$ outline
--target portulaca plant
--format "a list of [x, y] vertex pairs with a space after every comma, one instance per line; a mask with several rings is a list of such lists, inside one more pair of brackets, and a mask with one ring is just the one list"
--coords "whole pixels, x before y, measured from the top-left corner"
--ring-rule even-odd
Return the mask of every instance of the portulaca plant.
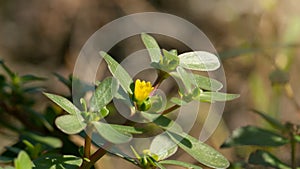
[[[221, 65], [218, 59], [214, 54], [203, 51], [197, 51], [178, 54], [176, 50], [168, 51], [164, 49], [161, 50], [158, 44], [153, 37], [144, 33], [141, 36], [142, 40], [148, 51], [151, 61], [151, 66], [157, 70], [157, 78], [153, 83], [142, 79], [133, 80], [124, 68], [107, 53], [102, 51], [98, 53], [106, 62], [112, 76], [106, 78], [100, 82], [95, 83], [96, 89], [92, 94], [90, 99], [81, 98], [80, 102], [82, 106], [78, 108], [68, 99], [58, 95], [47, 93], [45, 95], [63, 109], [67, 114], [57, 117], [55, 123], [58, 128], [65, 133], [70, 134], [78, 134], [85, 130], [84, 138], [85, 142], [82, 151], [82, 157], [77, 157], [78, 159], [73, 165], [77, 166], [82, 169], [89, 169], [102, 157], [107, 153], [120, 157], [143, 169], [151, 169], [158, 168], [163, 169], [168, 165], [175, 165], [189, 168], [200, 169], [201, 167], [197, 165], [187, 163], [182, 161], [167, 160], [180, 148], [190, 155], [202, 165], [212, 168], [216, 168], [220, 169], [229, 167], [229, 163], [225, 157], [213, 148], [186, 133], [182, 130], [181, 126], [169, 116], [181, 107], [193, 101], [206, 102], [226, 101], [234, 99], [239, 95], [219, 92], [223, 85], [219, 81], [191, 72], [194, 71], [210, 71], [218, 69]], [[112, 112], [117, 113], [115, 109], [111, 108], [113, 99], [118, 99], [123, 101], [128, 107], [131, 112], [129, 116], [138, 116], [152, 125], [150, 128], [146, 125], [137, 125], [137, 122], [130, 121], [120, 124], [110, 124], [105, 120], [110, 116]], [[178, 85], [178, 96], [174, 97], [169, 97], [167, 109], [162, 106], [162, 99], [156, 93], [163, 81], [169, 78], [174, 78], [183, 85]], [[140, 148], [129, 142], [136, 136], [142, 136], [150, 130], [158, 130], [164, 133], [153, 137], [150, 148], [139, 151]], [[110, 147], [126, 143], [134, 156], [133, 157], [122, 152], [122, 150], [114, 151], [110, 151]], [[101, 137], [100, 142], [97, 150], [93, 153], [91, 149], [93, 143], [93, 137]], [[62, 163], [60, 167], [67, 168], [67, 164]]]

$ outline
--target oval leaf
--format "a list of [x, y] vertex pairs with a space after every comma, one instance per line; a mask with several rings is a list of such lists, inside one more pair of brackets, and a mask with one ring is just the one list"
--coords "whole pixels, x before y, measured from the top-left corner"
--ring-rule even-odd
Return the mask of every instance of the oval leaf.
[[112, 143], [119, 144], [128, 142], [132, 139], [132, 135], [127, 133], [125, 134], [120, 132], [113, 128], [110, 124], [99, 122], [93, 122], [93, 124], [96, 129], [96, 130], [103, 138]]
[[[192, 88], [196, 86], [196, 82], [194, 77], [192, 73], [187, 72], [185, 69], [181, 67], [177, 67], [176, 70], [179, 76], [185, 87], [187, 93], [191, 93], [192, 92]], [[182, 90], [181, 92], [183, 93]], [[174, 76], [174, 73], [173, 74]]]
[[223, 88], [223, 84], [220, 82], [214, 79], [208, 78], [208, 77], [196, 74], [194, 74], [194, 77], [197, 84], [197, 88], [198, 87], [205, 90], [213, 91], [217, 91]]
[[175, 70], [176, 68], [179, 64], [179, 59], [177, 55], [175, 55], [172, 53], [168, 51], [163, 49], [162, 52], [163, 50], [163, 57], [161, 61], [159, 63], [162, 70], [168, 72]]
[[34, 168], [39, 169], [78, 169], [82, 162], [82, 158], [70, 155], [65, 155], [51, 154], [47, 153], [49, 154], [44, 155], [33, 161], [35, 166]]
[[251, 154], [248, 161], [249, 161], [250, 164], [261, 165], [266, 167], [270, 167], [278, 169], [292, 169], [289, 166], [281, 161], [276, 157], [270, 153], [262, 150], [257, 150], [256, 152], [252, 153]]
[[181, 133], [183, 131], [180, 125], [174, 121], [162, 115], [158, 117], [152, 122], [154, 123], [165, 130], [170, 131], [177, 133]]
[[34, 76], [35, 75], [24, 75], [20, 77], [21, 82], [24, 83], [35, 81], [42, 81], [46, 80], [46, 78]]
[[130, 84], [134, 82], [133, 81], [127, 71], [117, 62], [109, 55], [106, 53], [102, 51], [101, 50], [100, 55], [104, 58], [108, 65], [108, 67], [113, 76], [117, 79], [124, 90], [131, 94], [132, 94], [132, 92], [130, 88]]
[[180, 166], [185, 168], [194, 169], [202, 169], [201, 167], [188, 163], [180, 161], [174, 160], [166, 160], [158, 162], [161, 164], [168, 165], [173, 165]]
[[24, 133], [24, 135], [34, 140], [39, 143], [41, 143], [45, 145], [49, 146], [53, 148], [60, 148], [64, 145], [61, 144], [63, 144], [61, 140], [55, 137], [45, 136], [38, 135], [31, 132], [27, 132], [29, 133]]
[[111, 127], [116, 130], [122, 133], [138, 134], [142, 134], [143, 133], [143, 129], [137, 128], [131, 126], [127, 126], [114, 124], [110, 124]]
[[64, 116], [59, 116], [55, 121], [56, 126], [62, 131], [65, 133], [70, 134], [76, 134], [83, 130], [86, 126], [87, 125], [83, 122], [83, 118], [81, 116], [73, 115], [62, 115]]
[[179, 144], [177, 145], [184, 150], [199, 162], [207, 166], [212, 168], [223, 169], [228, 168], [230, 164], [226, 158], [221, 154], [217, 151], [211, 147], [189, 135], [185, 133], [173, 133], [169, 132], [167, 133], [171, 136], [172, 140]]
[[141, 36], [143, 42], [147, 49], [150, 56], [152, 62], [159, 62], [161, 55], [160, 47], [159, 46], [155, 39], [151, 36], [145, 33], [142, 33]]
[[174, 104], [182, 106], [187, 104], [188, 102], [185, 101], [181, 99], [176, 97], [172, 97], [170, 100], [170, 102], [174, 103]]
[[176, 152], [178, 148], [177, 144], [173, 143], [175, 142], [171, 140], [168, 135], [164, 134], [159, 134], [161, 135], [157, 135], [152, 141], [150, 147], [150, 152], [153, 153], [158, 156], [157, 162], [158, 161], [159, 161], [167, 158], [171, 156], [176, 153]]
[[193, 70], [206, 71], [212, 71], [217, 69], [220, 67], [220, 63], [218, 57], [215, 55], [211, 53], [203, 51], [197, 51], [193, 52], [189, 52], [181, 54], [178, 56], [180, 59], [180, 66], [184, 67], [185, 68]]
[[80, 110], [67, 99], [61, 96], [53, 94], [48, 93], [44, 93], [44, 95], [45, 95], [54, 102], [67, 112], [70, 114], [76, 115], [74, 114], [80, 114]]
[[268, 130], [263, 129], [253, 126], [245, 126], [234, 130], [232, 136], [226, 140], [222, 147], [229, 147], [243, 145], [247, 145], [266, 146], [281, 146], [286, 144], [290, 141], [289, 140], [278, 134]]
[[237, 94], [233, 94], [218, 92], [201, 92], [199, 96], [194, 99], [200, 101], [204, 102], [208, 102], [223, 101], [228, 101], [233, 100], [239, 97], [239, 95]]
[[112, 77], [108, 77], [99, 84], [96, 90], [91, 98], [90, 103], [90, 108], [92, 112], [97, 112], [103, 108], [105, 106], [112, 100], [116, 93], [118, 89], [118, 84], [117, 80]]
[[18, 155], [17, 159], [14, 160], [14, 164], [16, 169], [32, 169], [33, 165], [33, 164], [29, 156], [25, 151], [21, 151]]

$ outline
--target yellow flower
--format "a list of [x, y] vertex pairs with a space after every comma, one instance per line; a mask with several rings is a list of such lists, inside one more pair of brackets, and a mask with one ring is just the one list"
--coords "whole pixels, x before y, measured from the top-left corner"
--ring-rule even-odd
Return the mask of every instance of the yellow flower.
[[138, 78], [135, 82], [134, 95], [134, 97], [138, 104], [140, 104], [144, 102], [149, 96], [149, 95], [152, 91], [154, 89], [151, 84], [150, 82], [140, 81]]

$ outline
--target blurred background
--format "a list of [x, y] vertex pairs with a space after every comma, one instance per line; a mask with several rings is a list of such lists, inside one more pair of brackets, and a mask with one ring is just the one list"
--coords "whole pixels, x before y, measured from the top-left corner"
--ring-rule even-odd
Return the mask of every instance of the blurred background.
[[[43, 84], [47, 90], [57, 93], [68, 93], [67, 88], [60, 84], [54, 76], [53, 72], [66, 76], [72, 73], [75, 62], [81, 48], [89, 37], [97, 30], [110, 21], [132, 13], [153, 11], [174, 14], [187, 20], [199, 27], [209, 38], [219, 53], [226, 75], [228, 92], [242, 94], [239, 99], [226, 103], [223, 120], [220, 124], [218, 129], [208, 143], [217, 149], [230, 134], [233, 129], [250, 124], [265, 126], [266, 124], [255, 115], [248, 110], [252, 108], [265, 112], [285, 122], [289, 121], [295, 123], [299, 122], [300, 92], [299, 84], [300, 60], [299, 54], [300, 36], [300, 2], [292, 0], [281, 1], [277, 0], [254, 0], [250, 1], [230, 0], [175, 0], [91, 0], [87, 1], [73, 0], [53, 0], [49, 1], [33, 0], [29, 1], [9, 0], [0, 0], [0, 58], [13, 70], [21, 74], [29, 73], [48, 78], [47, 82]], [[122, 60], [122, 56], [128, 55], [131, 49], [137, 48], [143, 44], [139, 43], [118, 43], [111, 52], [113, 56], [118, 56], [117, 60]], [[235, 149], [223, 149], [219, 150], [230, 160], [236, 161], [245, 159], [250, 151], [246, 148], [239, 148]], [[135, 167], [120, 159], [116, 159], [106, 155], [98, 164], [105, 168], [119, 168], [115, 165], [131, 168]], [[176, 47], [179, 51], [186, 51], [185, 47], [161, 37], [158, 40], [162, 48]], [[0, 137], [0, 152], [4, 146], [11, 144], [18, 138], [13, 135]], [[186, 161], [193, 162], [192, 158], [179, 151], [174, 158], [181, 159]], [[287, 150], [283, 149], [278, 152], [287, 162]], [[199, 133], [199, 125], [192, 132], [195, 137]], [[284, 72], [284, 77], [280, 76], [276, 70], [280, 70]], [[47, 101], [42, 96], [40, 102]], [[1, 126], [0, 133], [5, 133]], [[285, 86], [279, 85], [283, 83], [284, 80]]]

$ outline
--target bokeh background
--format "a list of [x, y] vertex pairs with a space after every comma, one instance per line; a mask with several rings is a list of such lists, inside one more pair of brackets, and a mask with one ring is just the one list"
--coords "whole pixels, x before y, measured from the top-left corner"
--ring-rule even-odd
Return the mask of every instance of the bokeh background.
[[[72, 72], [75, 62], [81, 48], [88, 38], [103, 25], [118, 18], [132, 13], [153, 11], [174, 14], [191, 22], [200, 28], [209, 38], [219, 53], [226, 75], [228, 92], [242, 94], [239, 99], [226, 103], [223, 120], [215, 133], [207, 142], [217, 149], [230, 134], [233, 129], [250, 124], [267, 127], [265, 123], [248, 110], [252, 108], [266, 112], [284, 122], [290, 121], [295, 123], [299, 122], [300, 113], [299, 108], [300, 100], [299, 75], [300, 58], [299, 54], [300, 36], [300, 2], [292, 0], [266, 0], [262, 1], [258, 0], [247, 1], [235, 0], [152, 0], [91, 0], [87, 1], [75, 0], [53, 0], [49, 1], [33, 0], [29, 1], [11, 0], [0, 0], [0, 59], [5, 61], [12, 69], [21, 74], [29, 73], [48, 78], [47, 82], [43, 84], [47, 90], [57, 93], [68, 93], [67, 89], [53, 76], [53, 71], [67, 77]], [[143, 43], [134, 41], [117, 44], [111, 52], [119, 61], [133, 50], [141, 47]], [[240, 148], [234, 149], [222, 149], [220, 150], [230, 161], [237, 161], [245, 159], [250, 152], [249, 148]], [[98, 164], [104, 168], [135, 168], [129, 163], [106, 155]], [[283, 86], [276, 85], [270, 76], [278, 68], [288, 73], [289, 81], [287, 85]], [[0, 151], [4, 151], [4, 146], [12, 144], [18, 137], [13, 134], [8, 134], [0, 125]], [[162, 48], [176, 48], [180, 51], [186, 51], [185, 47], [160, 36], [158, 40]], [[181, 159], [186, 161], [193, 162], [192, 158], [179, 151], [174, 158]], [[288, 150], [280, 149], [278, 153], [284, 160], [288, 161]], [[191, 131], [195, 137], [201, 128], [201, 117], [199, 117], [199, 124]], [[43, 104], [46, 100], [41, 95], [40, 99]]]

